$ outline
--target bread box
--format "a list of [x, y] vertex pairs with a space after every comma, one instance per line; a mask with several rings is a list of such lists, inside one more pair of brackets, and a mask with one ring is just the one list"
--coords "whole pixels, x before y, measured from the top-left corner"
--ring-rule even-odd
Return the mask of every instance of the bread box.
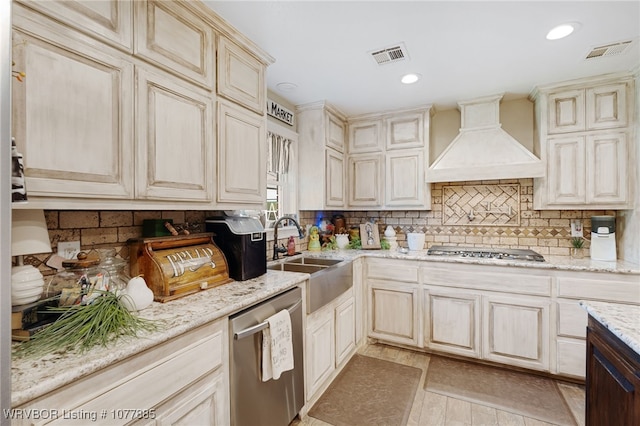
[[130, 256], [130, 273], [132, 277], [143, 275], [148, 287], [154, 292], [154, 300], [162, 303], [215, 287], [232, 281], [229, 277], [227, 261], [221, 251], [215, 244], [210, 233], [199, 234], [132, 239], [128, 241]]

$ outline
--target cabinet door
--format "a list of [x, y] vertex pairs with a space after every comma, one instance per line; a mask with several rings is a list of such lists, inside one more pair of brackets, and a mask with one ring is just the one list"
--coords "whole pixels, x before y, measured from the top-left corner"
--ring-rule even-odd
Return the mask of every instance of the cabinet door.
[[548, 140], [549, 153], [548, 168], [548, 194], [549, 204], [584, 204], [586, 195], [585, 142], [583, 136], [565, 136], [567, 137], [552, 138]]
[[584, 340], [564, 338], [558, 338], [556, 342], [556, 373], [558, 374], [571, 376], [584, 379], [586, 370], [586, 344]]
[[138, 127], [136, 197], [142, 199], [198, 201], [204, 202], [213, 200], [212, 188], [214, 136], [213, 129], [213, 104], [210, 97], [206, 91], [158, 71], [153, 72], [142, 68], [136, 68], [138, 98], [137, 107]]
[[134, 1], [135, 7], [135, 19], [136, 29], [134, 54], [176, 73], [180, 77], [189, 79], [208, 88], [214, 88], [214, 67], [213, 30], [207, 23], [176, 2], [148, 0]]
[[218, 371], [205, 377], [168, 401], [156, 409], [156, 425], [160, 426], [201, 425], [223, 426], [229, 424], [228, 393], [225, 384], [224, 376], [222, 371]]
[[374, 119], [372, 120], [361, 120], [355, 121], [349, 124], [349, 136], [348, 140], [349, 148], [349, 154], [353, 153], [376, 152], [381, 151], [383, 138], [382, 131], [382, 120], [378, 119]]
[[32, 0], [21, 0], [30, 7], [40, 11], [68, 25], [98, 38], [105, 42], [122, 48], [130, 52], [133, 45], [133, 2], [116, 0], [105, 0], [99, 1], [89, 0], [44, 1]]
[[326, 146], [335, 149], [341, 153], [345, 152], [345, 123], [335, 115], [328, 111], [325, 111], [325, 124], [326, 142]]
[[386, 154], [386, 178], [385, 205], [392, 207], [412, 207], [427, 206], [428, 202], [425, 196], [427, 184], [425, 180], [425, 168], [424, 151], [421, 149], [403, 150], [391, 151]]
[[420, 345], [419, 334], [419, 290], [417, 285], [409, 285], [397, 283], [386, 283], [375, 280], [369, 280], [369, 336], [390, 342], [405, 344], [418, 347]]
[[587, 356], [588, 360], [586, 378], [586, 425], [638, 425], [640, 417], [640, 378], [637, 373], [640, 369], [640, 356], [625, 343], [590, 316], [587, 336]]
[[332, 149], [327, 148], [325, 152], [325, 188], [326, 192], [325, 197], [325, 205], [329, 207], [344, 207], [345, 201], [344, 192], [345, 194], [344, 177], [344, 161], [343, 154]]
[[586, 158], [587, 170], [586, 199], [587, 203], [625, 203], [628, 199], [628, 175], [627, 171], [628, 153], [625, 133], [605, 133], [586, 136]]
[[386, 147], [388, 150], [395, 149], [416, 148], [425, 146], [425, 112], [413, 112], [411, 113], [396, 114], [385, 119], [386, 139]]
[[428, 288], [425, 293], [425, 346], [429, 348], [475, 358], [480, 358], [480, 329], [482, 308], [479, 295], [453, 291], [442, 291], [438, 289]]
[[587, 121], [587, 128], [591, 130], [617, 128], [627, 126], [627, 107], [626, 103], [627, 85], [624, 83], [617, 84], [605, 85], [587, 89], [586, 91]]
[[224, 203], [253, 206], [251, 208], [262, 208], [266, 202], [266, 122], [265, 117], [254, 113], [225, 101], [219, 99], [218, 122], [218, 142], [217, 163], [218, 167], [217, 186], [217, 203]]
[[355, 319], [354, 298], [350, 297], [335, 308], [335, 338], [336, 342], [335, 346], [336, 354], [336, 365], [340, 365], [351, 353], [355, 347]]
[[260, 114], [265, 113], [266, 98], [265, 66], [253, 56], [223, 36], [218, 36], [218, 55], [217, 59], [218, 75], [218, 93]]
[[13, 131], [19, 151], [23, 154], [28, 195], [80, 198], [129, 199], [133, 197], [133, 67], [118, 51], [14, 4], [13, 60], [17, 63], [15, 68], [27, 72], [28, 82], [13, 84]]
[[305, 359], [307, 372], [306, 379], [307, 400], [309, 400], [320, 388], [335, 369], [335, 322], [333, 309], [322, 309], [307, 317], [306, 336], [306, 345]]
[[585, 91], [582, 89], [555, 93], [548, 95], [548, 133], [561, 133], [582, 131], [585, 130]]
[[382, 154], [357, 154], [349, 157], [349, 169], [348, 176], [350, 189], [349, 192], [349, 206], [354, 207], [378, 207], [382, 205], [381, 183], [382, 175]]
[[483, 300], [483, 358], [488, 360], [511, 365], [545, 371], [549, 371], [549, 301], [545, 299], [509, 297], [485, 296]]

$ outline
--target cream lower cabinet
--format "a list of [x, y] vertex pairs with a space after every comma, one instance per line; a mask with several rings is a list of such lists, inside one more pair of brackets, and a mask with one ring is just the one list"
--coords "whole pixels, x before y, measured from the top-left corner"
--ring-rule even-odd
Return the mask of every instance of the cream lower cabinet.
[[492, 361], [522, 367], [545, 371], [549, 371], [549, 322], [550, 300], [542, 298], [489, 295], [483, 297], [483, 335], [482, 358]]
[[42, 424], [61, 425], [70, 423], [69, 418], [64, 418], [64, 413], [98, 413], [98, 418], [90, 424], [121, 425], [136, 423], [162, 425], [177, 424], [229, 425], [228, 359], [229, 355], [228, 336], [228, 323], [226, 318], [205, 325], [107, 367], [16, 408], [43, 410], [58, 409], [58, 418], [52, 416], [37, 423], [13, 423], [18, 424]]
[[421, 335], [422, 331], [420, 319], [421, 306], [420, 289], [418, 282], [418, 262], [378, 259], [368, 259], [366, 265], [366, 276], [368, 300], [368, 336], [382, 341], [417, 347], [421, 347], [422, 343]]
[[328, 304], [307, 316], [306, 325], [305, 360], [305, 369], [306, 375], [305, 384], [307, 401], [314, 400], [324, 391], [334, 377], [355, 352], [356, 344], [356, 327], [354, 297], [352, 288]]
[[424, 293], [424, 312], [425, 322], [424, 326], [425, 348], [476, 358], [481, 358], [481, 339], [482, 307], [480, 295], [454, 289], [444, 289], [436, 287], [426, 286]]

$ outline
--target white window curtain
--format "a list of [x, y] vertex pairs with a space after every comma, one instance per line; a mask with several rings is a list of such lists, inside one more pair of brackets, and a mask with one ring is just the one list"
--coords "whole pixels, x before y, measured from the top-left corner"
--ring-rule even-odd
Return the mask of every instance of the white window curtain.
[[267, 135], [268, 155], [268, 173], [286, 174], [289, 170], [292, 140], [276, 134], [269, 131]]

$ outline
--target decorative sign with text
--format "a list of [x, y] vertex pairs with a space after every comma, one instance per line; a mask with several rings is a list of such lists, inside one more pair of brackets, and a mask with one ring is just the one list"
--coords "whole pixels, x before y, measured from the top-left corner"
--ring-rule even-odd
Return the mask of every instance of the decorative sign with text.
[[277, 119], [286, 123], [291, 126], [293, 126], [294, 120], [294, 113], [283, 107], [274, 101], [267, 99], [267, 114]]

